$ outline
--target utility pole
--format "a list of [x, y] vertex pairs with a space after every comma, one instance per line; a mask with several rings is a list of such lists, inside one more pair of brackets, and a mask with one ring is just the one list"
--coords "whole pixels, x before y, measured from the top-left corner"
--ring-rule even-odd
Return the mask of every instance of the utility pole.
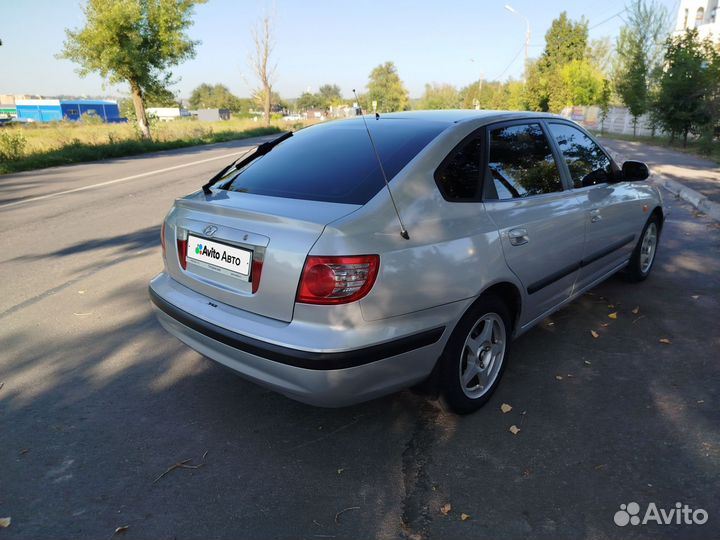
[[528, 58], [529, 54], [529, 49], [531, 37], [531, 28], [529, 19], [525, 16], [515, 10], [511, 5], [507, 4], [503, 7], [510, 12], [521, 17], [525, 20], [526, 24], [525, 49], [525, 56], [524, 54], [525, 65], [527, 65]]

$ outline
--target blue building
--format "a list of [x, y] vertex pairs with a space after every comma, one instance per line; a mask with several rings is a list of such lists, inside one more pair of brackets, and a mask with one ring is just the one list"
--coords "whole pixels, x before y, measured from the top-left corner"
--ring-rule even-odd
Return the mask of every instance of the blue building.
[[70, 100], [48, 99], [20, 99], [16, 101], [17, 118], [29, 121], [44, 122], [60, 121], [64, 119], [76, 121], [81, 119], [82, 115], [86, 114], [100, 117], [106, 122], [110, 123], [127, 122], [127, 119], [120, 116], [119, 108], [116, 101], [106, 100]]

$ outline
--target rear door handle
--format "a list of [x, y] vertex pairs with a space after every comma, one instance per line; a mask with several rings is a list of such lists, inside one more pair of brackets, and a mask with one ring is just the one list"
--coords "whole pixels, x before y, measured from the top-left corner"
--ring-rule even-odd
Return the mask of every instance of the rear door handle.
[[523, 228], [518, 228], [512, 229], [508, 232], [508, 237], [511, 245], [517, 246], [522, 245], [528, 243], [529, 239], [528, 233], [527, 229]]
[[590, 212], [590, 219], [591, 223], [595, 223], [601, 220], [603, 218], [602, 217], [600, 213], [600, 209], [592, 209]]

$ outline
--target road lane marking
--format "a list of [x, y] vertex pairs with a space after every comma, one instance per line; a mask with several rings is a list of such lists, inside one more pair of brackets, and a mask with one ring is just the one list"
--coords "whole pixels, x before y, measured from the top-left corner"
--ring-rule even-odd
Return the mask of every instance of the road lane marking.
[[245, 147], [239, 151], [222, 155], [173, 166], [108, 181], [90, 185], [44, 195], [32, 197], [8, 203], [0, 204], [0, 208], [6, 208], [23, 204], [57, 197], [65, 195], [115, 184], [153, 175], [167, 172], [208, 162], [216, 160], [229, 158], [237, 155], [256, 145]]

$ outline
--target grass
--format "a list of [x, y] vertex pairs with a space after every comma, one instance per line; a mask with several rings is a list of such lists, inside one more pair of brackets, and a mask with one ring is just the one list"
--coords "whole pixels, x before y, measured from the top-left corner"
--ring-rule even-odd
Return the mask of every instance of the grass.
[[70, 122], [46, 123], [0, 128], [0, 174], [45, 168], [54, 166], [128, 156], [157, 151], [222, 142], [277, 133], [291, 128], [296, 129], [302, 125], [288, 125], [282, 121], [275, 122], [269, 127], [259, 127], [258, 123], [251, 120], [234, 118], [228, 121], [204, 122], [193, 120], [176, 120], [168, 122], [159, 122], [152, 126], [153, 141], [147, 141], [140, 139], [133, 124], [102, 124], [92, 125]]
[[[619, 134], [606, 132], [601, 136], [610, 139], [634, 142], [639, 142], [651, 145], [658, 146], [694, 155], [720, 163], [720, 142], [715, 141], [710, 144], [697, 140], [689, 140], [686, 147], [682, 147], [682, 140], [677, 138], [674, 143], [670, 143], [670, 136], [634, 136], [627, 134]], [[595, 131], [595, 135], [600, 135], [599, 131]]]

